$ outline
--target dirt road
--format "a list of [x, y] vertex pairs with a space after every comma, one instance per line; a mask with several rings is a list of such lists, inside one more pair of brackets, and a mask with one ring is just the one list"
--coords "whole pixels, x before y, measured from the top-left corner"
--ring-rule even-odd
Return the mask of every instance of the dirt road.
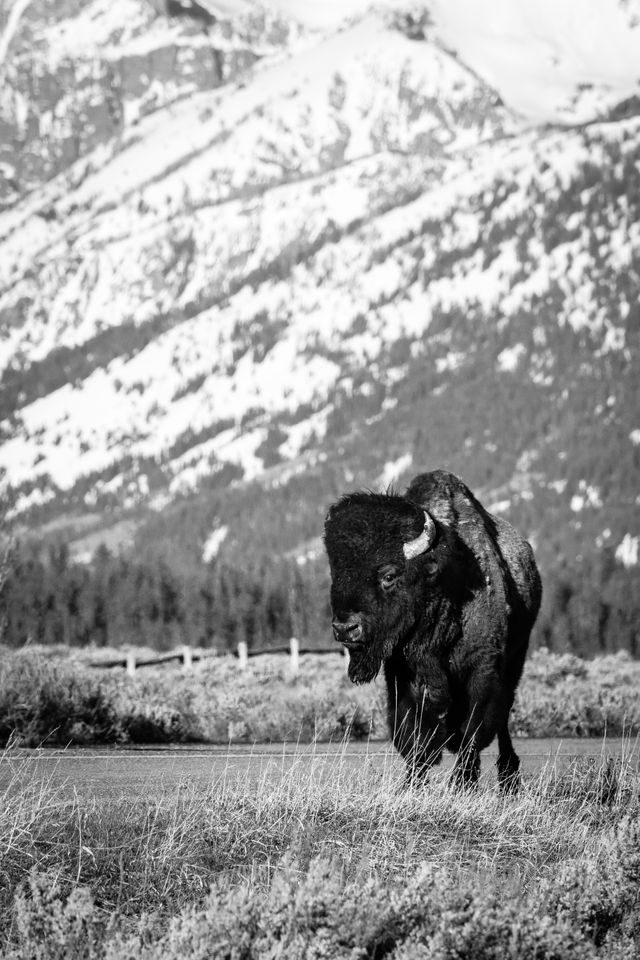
[[[243, 746], [210, 746], [44, 750], [13, 749], [0, 756], [0, 794], [20, 792], [28, 785], [44, 783], [54, 788], [60, 797], [87, 800], [95, 798], [151, 798], [168, 794], [186, 787], [207, 790], [223, 782], [242, 781], [250, 789], [299, 776], [322, 780], [350, 771], [356, 776], [374, 776], [386, 771], [402, 775], [402, 763], [388, 742], [342, 744], [286, 744]], [[640, 769], [640, 745], [637, 738], [628, 742], [618, 739], [598, 740], [521, 739], [514, 744], [521, 758], [524, 776], [534, 776], [550, 764], [559, 772], [567, 768], [575, 757], [624, 756]], [[496, 748], [494, 744], [483, 753], [483, 779], [490, 784], [495, 778]], [[451, 767], [453, 758], [446, 753], [443, 768]]]

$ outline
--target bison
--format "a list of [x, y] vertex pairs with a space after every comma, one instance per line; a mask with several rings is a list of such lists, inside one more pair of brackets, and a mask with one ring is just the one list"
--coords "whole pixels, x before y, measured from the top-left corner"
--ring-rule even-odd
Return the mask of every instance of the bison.
[[394, 744], [406, 762], [409, 782], [420, 781], [431, 767], [441, 761], [444, 746], [457, 754], [453, 781], [459, 785], [475, 784], [480, 772], [480, 752], [498, 735], [498, 779], [502, 791], [518, 789], [519, 763], [508, 729], [508, 720], [541, 598], [541, 583], [531, 546], [508, 522], [486, 511], [462, 480], [448, 471], [438, 470], [416, 476], [404, 494], [360, 492], [345, 495], [331, 506], [326, 516], [324, 538], [331, 574], [331, 597], [333, 636], [349, 650], [349, 677], [354, 684], [372, 681], [383, 666], [388, 694], [388, 724]]

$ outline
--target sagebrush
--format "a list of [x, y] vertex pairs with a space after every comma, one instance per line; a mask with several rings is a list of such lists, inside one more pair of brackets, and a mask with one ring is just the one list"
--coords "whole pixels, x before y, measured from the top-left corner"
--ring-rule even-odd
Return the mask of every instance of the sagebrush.
[[[242, 672], [233, 657], [208, 658], [187, 674], [174, 665], [142, 668], [130, 679], [122, 668], [99, 671], [88, 667], [93, 651], [70, 654], [69, 648], [48, 651], [38, 648], [15, 652], [5, 650], [0, 665], [0, 744], [12, 738], [21, 745], [88, 743], [226, 742], [315, 741], [386, 737], [385, 694], [381, 682], [355, 687], [347, 679], [342, 655], [302, 656], [299, 675], [291, 677], [288, 657], [272, 655], [252, 659]], [[557, 655], [542, 649], [529, 655], [512, 713], [510, 730], [517, 736], [616, 736], [640, 733], [640, 664], [623, 652], [586, 661], [569, 654]]]

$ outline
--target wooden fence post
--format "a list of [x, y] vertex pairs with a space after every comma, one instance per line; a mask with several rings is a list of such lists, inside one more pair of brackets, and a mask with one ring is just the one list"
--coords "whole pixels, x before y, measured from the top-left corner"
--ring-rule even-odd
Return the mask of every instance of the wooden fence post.
[[126, 671], [129, 677], [135, 677], [136, 663], [136, 657], [134, 651], [127, 651], [126, 658]]
[[292, 676], [297, 676], [299, 669], [299, 642], [297, 638], [291, 636], [290, 641], [290, 668]]
[[182, 648], [183, 671], [190, 671], [193, 665], [192, 648], [188, 645], [184, 645]]
[[248, 649], [246, 641], [240, 641], [238, 644], [238, 655], [239, 665], [240, 669], [245, 669], [248, 664]]

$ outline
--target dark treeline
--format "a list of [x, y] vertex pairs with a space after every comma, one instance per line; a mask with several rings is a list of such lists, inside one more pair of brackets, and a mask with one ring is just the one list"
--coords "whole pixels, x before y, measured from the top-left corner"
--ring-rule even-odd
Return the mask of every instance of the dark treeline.
[[[0, 596], [0, 621], [3, 643], [15, 648], [28, 643], [113, 646], [125, 644], [147, 645], [162, 650], [182, 643], [231, 651], [243, 640], [252, 648], [263, 648], [286, 642], [291, 635], [313, 644], [331, 644], [327, 573], [323, 563], [301, 566], [293, 561], [258, 559], [239, 568], [218, 560], [185, 573], [175, 570], [165, 556], [113, 554], [101, 547], [90, 564], [73, 563], [65, 546], [50, 546], [44, 551], [28, 546], [13, 549]], [[640, 597], [636, 591], [637, 571], [618, 564], [611, 550], [604, 550], [595, 558], [572, 567], [566, 564], [544, 577], [545, 592], [542, 612], [532, 640], [535, 645], [587, 656], [620, 650], [639, 656]]]
[[270, 647], [294, 635], [315, 640], [332, 639], [327, 629], [329, 618], [327, 603], [318, 603], [316, 582], [298, 564], [264, 559], [249, 563], [241, 570], [215, 561], [185, 574], [175, 571], [164, 556], [136, 557], [124, 554], [111, 554], [104, 546], [98, 549], [91, 564], [72, 562], [66, 545], [48, 547], [45, 551], [27, 547], [13, 549], [0, 596], [0, 619], [2, 642], [15, 648], [27, 643], [112, 646], [127, 644], [149, 645], [161, 650], [185, 643], [196, 646], [234, 649], [244, 639], [251, 648]]

